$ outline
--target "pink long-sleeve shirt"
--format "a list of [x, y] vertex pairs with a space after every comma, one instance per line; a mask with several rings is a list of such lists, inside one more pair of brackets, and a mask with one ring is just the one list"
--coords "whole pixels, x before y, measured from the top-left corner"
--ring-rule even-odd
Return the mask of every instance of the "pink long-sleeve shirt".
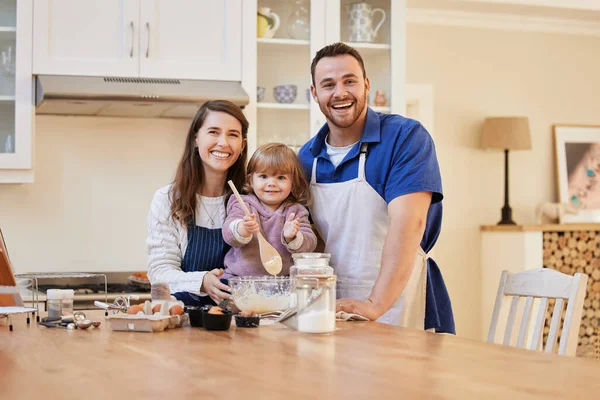
[[[250, 211], [256, 215], [264, 238], [278, 251], [282, 259], [282, 270], [279, 275], [284, 276], [289, 275], [289, 271], [292, 264], [292, 253], [310, 252], [314, 250], [318, 241], [311, 228], [308, 218], [308, 210], [300, 204], [294, 204], [280, 207], [274, 211], [265, 206], [253, 193], [248, 195], [242, 195], [242, 199]], [[225, 272], [222, 278], [228, 278], [234, 276], [259, 276], [268, 274], [261, 263], [257, 237], [253, 235], [249, 243], [243, 243], [237, 240], [231, 229], [233, 221], [244, 218], [245, 213], [235, 196], [231, 196], [227, 206], [227, 216], [222, 230], [224, 240], [232, 247], [226, 255], [224, 260]], [[300, 224], [299, 235], [302, 234], [302, 242], [299, 248], [292, 250], [285, 242], [283, 235], [284, 224], [291, 213], [295, 213], [295, 218], [299, 218]]]

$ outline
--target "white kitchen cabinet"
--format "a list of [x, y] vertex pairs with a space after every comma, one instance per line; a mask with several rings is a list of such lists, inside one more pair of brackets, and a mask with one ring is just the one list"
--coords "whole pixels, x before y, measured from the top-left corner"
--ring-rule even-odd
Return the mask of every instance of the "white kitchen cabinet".
[[242, 0], [179, 0], [175, 2], [168, 0], [36, 0], [34, 12], [34, 43], [33, 74], [42, 74], [194, 79], [239, 81], [241, 77]]
[[186, 79], [225, 80], [239, 81], [241, 77], [242, 16], [241, 9], [243, 0], [179, 0], [175, 2], [168, 0], [142, 0], [141, 7], [140, 76], [158, 78], [164, 77]]
[[33, 178], [33, 111], [31, 65], [32, 39], [32, 18], [33, 0], [0, 0], [0, 183], [16, 183], [31, 182]]
[[33, 73], [53, 75], [110, 76], [137, 77], [139, 73], [140, 0], [105, 0], [101, 1], [85, 0], [35, 0], [34, 5], [34, 38]]

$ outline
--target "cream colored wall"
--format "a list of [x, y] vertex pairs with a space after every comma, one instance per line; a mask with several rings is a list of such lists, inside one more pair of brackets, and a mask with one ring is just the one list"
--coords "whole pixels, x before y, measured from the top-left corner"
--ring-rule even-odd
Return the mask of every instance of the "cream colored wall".
[[20, 185], [0, 185], [0, 222], [16, 272], [49, 271], [129, 271], [146, 269], [146, 218], [154, 191], [171, 181], [182, 150], [189, 122], [178, 120], [37, 116], [36, 124], [35, 183]]
[[600, 90], [600, 38], [565, 35], [418, 25], [409, 25], [407, 33], [408, 83], [433, 83], [435, 94], [435, 135], [445, 191], [443, 230], [435, 250], [436, 256], [448, 285], [455, 312], [458, 334], [474, 338], [481, 338], [479, 313], [480, 283], [479, 259], [480, 249], [479, 225], [497, 223], [503, 203], [504, 183], [503, 152], [487, 152], [479, 149], [479, 131], [485, 116], [502, 115], [525, 115], [529, 117], [532, 136], [532, 151], [510, 153], [510, 200], [513, 210], [513, 219], [518, 223], [534, 223], [534, 207], [541, 201], [556, 200], [552, 124], [564, 123], [600, 125], [600, 102], [597, 97]]

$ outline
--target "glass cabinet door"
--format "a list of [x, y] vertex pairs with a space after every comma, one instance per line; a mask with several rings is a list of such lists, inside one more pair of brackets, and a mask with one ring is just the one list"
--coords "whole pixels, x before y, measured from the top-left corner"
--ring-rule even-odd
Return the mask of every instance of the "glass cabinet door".
[[311, 114], [310, 77], [311, 47], [315, 34], [312, 25], [315, 0], [258, 0], [257, 7], [257, 144], [276, 142], [284, 143], [296, 151], [311, 137], [311, 129], [310, 118]]
[[5, 181], [6, 173], [2, 170], [26, 170], [32, 168], [32, 147], [33, 105], [31, 65], [32, 37], [32, 0], [0, 0], [0, 182]]
[[15, 81], [16, 59], [16, 0], [0, 0], [0, 153], [15, 153]]

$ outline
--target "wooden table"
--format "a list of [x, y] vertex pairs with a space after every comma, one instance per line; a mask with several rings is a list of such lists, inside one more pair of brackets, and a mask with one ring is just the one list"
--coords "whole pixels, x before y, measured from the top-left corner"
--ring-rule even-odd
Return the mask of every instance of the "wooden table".
[[340, 322], [335, 333], [328, 335], [303, 334], [279, 325], [262, 326], [256, 329], [232, 329], [222, 333], [187, 327], [155, 333], [112, 332], [105, 321], [100, 328], [84, 331], [47, 328], [15, 320], [13, 333], [0, 321], [0, 399], [7, 399], [69, 399], [141, 399], [156, 398], [177, 400], [189, 398], [206, 399], [289, 398], [434, 399], [594, 399], [600, 396], [600, 362], [543, 354], [444, 335], [414, 331], [372, 322]]

